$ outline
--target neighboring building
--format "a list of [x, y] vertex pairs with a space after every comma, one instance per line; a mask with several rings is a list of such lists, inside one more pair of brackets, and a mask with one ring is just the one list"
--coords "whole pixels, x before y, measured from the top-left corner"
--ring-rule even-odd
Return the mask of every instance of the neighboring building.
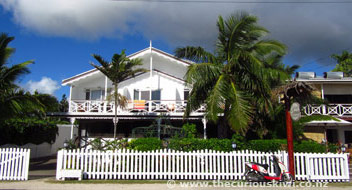
[[318, 76], [313, 72], [297, 72], [295, 80], [298, 81], [303, 81], [308, 83], [315, 87], [317, 95], [328, 102], [327, 104], [319, 105], [308, 105], [303, 108], [304, 115], [329, 115], [341, 119], [341, 122], [319, 122], [308, 124], [305, 128], [305, 136], [319, 142], [325, 141], [325, 140], [331, 143], [335, 143], [339, 142], [344, 144], [348, 144], [352, 143], [352, 123], [350, 123], [352, 120], [352, 78], [348, 77], [343, 77], [343, 72], [328, 72], [324, 73], [324, 76]]
[[[202, 131], [204, 128], [204, 138], [206, 135], [206, 121], [204, 117], [204, 107], [190, 114], [189, 118], [183, 118], [189, 92], [190, 89], [185, 86], [184, 75], [186, 74], [187, 68], [192, 63], [175, 57], [158, 49], [150, 47], [128, 56], [130, 59], [141, 58], [143, 63], [142, 67], [148, 69], [149, 72], [141, 74], [120, 83], [118, 87], [118, 92], [128, 98], [128, 105], [124, 108], [118, 107], [118, 112], [117, 137], [122, 138], [128, 138], [132, 137], [133, 129], [140, 127], [146, 127], [159, 122], [158, 136], [165, 134], [165, 130], [172, 130], [164, 128], [160, 129], [160, 122], [169, 122], [170, 126], [176, 126], [180, 128], [185, 119], [198, 124]], [[70, 87], [69, 104], [69, 113], [60, 113], [65, 117], [71, 118], [71, 122], [78, 121], [79, 125], [79, 136], [84, 138], [95, 137], [113, 137], [114, 101], [107, 101], [107, 95], [112, 93], [113, 88], [112, 83], [106, 76], [95, 68], [62, 81], [62, 85]]]

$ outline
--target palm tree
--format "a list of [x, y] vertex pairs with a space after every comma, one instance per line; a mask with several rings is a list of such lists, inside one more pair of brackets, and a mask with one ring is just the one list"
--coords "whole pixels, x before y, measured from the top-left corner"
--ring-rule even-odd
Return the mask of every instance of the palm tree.
[[8, 61], [10, 57], [14, 52], [14, 48], [7, 47], [9, 43], [14, 40], [14, 37], [9, 37], [7, 34], [3, 33], [0, 36], [0, 120], [6, 119], [17, 114], [20, 114], [24, 111], [28, 111], [28, 109], [37, 109], [41, 110], [40, 104], [34, 97], [20, 89], [15, 83], [19, 78], [25, 74], [29, 73], [28, 65], [33, 63], [33, 61], [27, 61], [19, 64], [15, 64], [9, 67], [8, 65]]
[[337, 54], [332, 54], [331, 56], [337, 63], [335, 67], [332, 71], [339, 71], [344, 72], [345, 76], [349, 76], [348, 77], [352, 76], [352, 54], [345, 50], [345, 51], [342, 52], [341, 55]]
[[221, 139], [227, 136], [226, 125], [236, 132], [244, 134], [248, 127], [254, 109], [267, 110], [271, 108], [271, 104], [270, 100], [271, 92], [270, 79], [275, 78], [282, 80], [290, 78], [283, 70], [273, 69], [267, 60], [274, 55], [278, 55], [283, 56], [286, 52], [286, 47], [278, 41], [272, 40], [264, 40], [263, 37], [269, 32], [265, 29], [257, 24], [257, 18], [246, 13], [232, 14], [226, 21], [219, 15], [217, 26], [219, 31], [218, 38], [216, 45], [215, 54], [211, 53], [200, 47], [191, 47], [177, 48], [175, 51], [176, 57], [185, 58], [197, 63], [190, 65], [185, 77], [187, 84], [193, 89], [190, 93], [185, 114], [189, 115], [190, 112], [199, 108], [204, 102], [207, 106], [207, 111], [206, 116], [211, 120], [217, 122], [220, 115], [222, 118], [218, 130], [218, 135]]
[[[278, 98], [277, 94], [275, 97], [272, 92], [271, 101], [271, 106], [269, 111], [264, 109], [255, 109], [254, 112], [252, 121], [250, 125], [250, 130], [256, 134], [260, 138], [262, 138], [270, 132], [270, 128], [272, 129], [276, 124], [279, 119], [280, 121], [281, 113], [283, 108], [281, 104], [277, 103]], [[283, 57], [279, 55], [272, 55], [267, 57], [267, 58], [264, 62], [265, 68], [270, 69], [276, 72], [280, 71], [279, 72], [283, 75], [280, 77], [273, 77], [266, 80], [268, 81], [271, 89], [275, 89], [281, 86], [286, 84], [289, 80], [282, 80], [284, 79], [288, 79], [289, 76], [292, 76], [299, 67], [298, 65], [288, 66], [283, 64], [282, 59]], [[257, 107], [255, 104], [251, 106]]]
[[114, 108], [115, 117], [114, 118], [114, 138], [116, 138], [117, 115], [117, 106], [119, 105], [123, 107], [126, 102], [126, 98], [118, 93], [118, 87], [119, 83], [127, 79], [136, 76], [134, 74], [147, 72], [147, 70], [142, 68], [135, 68], [136, 66], [140, 66], [143, 64], [141, 59], [129, 59], [126, 55], [124, 50], [122, 50], [121, 54], [114, 54], [110, 62], [106, 61], [101, 56], [94, 54], [92, 55], [101, 66], [96, 65], [93, 63], [90, 64], [101, 72], [108, 78], [111, 80], [114, 86], [114, 91], [113, 96], [115, 105]]

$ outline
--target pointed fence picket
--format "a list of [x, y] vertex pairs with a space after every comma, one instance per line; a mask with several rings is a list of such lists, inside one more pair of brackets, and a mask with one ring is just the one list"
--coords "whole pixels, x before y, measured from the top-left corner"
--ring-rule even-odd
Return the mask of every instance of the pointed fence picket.
[[[126, 149], [110, 151], [100, 151], [88, 149], [78, 149], [74, 150], [61, 150], [58, 152], [57, 165], [57, 179], [62, 178], [62, 170], [79, 170], [83, 171], [83, 179], [90, 179], [175, 179], [198, 180], [209, 180], [213, 179], [226, 180], [241, 180], [245, 171], [245, 162], [253, 162], [266, 163], [270, 165], [270, 155], [276, 155], [288, 167], [288, 154], [284, 152], [267, 153], [249, 150], [227, 152], [223, 152], [212, 150], [201, 150], [190, 152], [182, 152], [168, 149], [145, 152]], [[348, 158], [348, 154], [335, 154], [329, 153], [325, 154], [305, 153], [295, 153], [296, 180], [331, 181], [349, 181]], [[273, 167], [269, 167], [269, 173], [274, 174]]]
[[1, 148], [0, 151], [0, 180], [28, 180], [29, 161], [30, 157], [30, 149], [14, 148]]

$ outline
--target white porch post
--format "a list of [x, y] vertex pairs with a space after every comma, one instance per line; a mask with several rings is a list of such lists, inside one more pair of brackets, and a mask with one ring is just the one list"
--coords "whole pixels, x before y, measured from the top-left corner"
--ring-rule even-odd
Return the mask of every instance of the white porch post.
[[69, 101], [68, 100], [69, 104], [68, 112], [71, 112], [71, 104], [72, 94], [72, 90], [73, 86], [71, 84], [70, 88]]
[[149, 91], [150, 98], [148, 106], [150, 108], [148, 109], [150, 113], [152, 110], [152, 101], [151, 103], [152, 97], [152, 87], [153, 83], [152, 78], [153, 67], [152, 63], [153, 65], [152, 61], [153, 63], [152, 52], [152, 42], [150, 39], [150, 93]]
[[116, 139], [116, 133], [117, 129], [115, 128], [117, 128], [117, 124], [119, 120], [117, 116], [116, 119], [114, 116], [113, 120], [114, 126], [114, 139]]
[[105, 75], [105, 90], [104, 88], [105, 92], [104, 90], [105, 94], [103, 106], [105, 106], [103, 108], [103, 112], [106, 113], [107, 109], [106, 111], [107, 107], [107, 97], [106, 99], [107, 95], [107, 85], [108, 79]]
[[105, 90], [104, 88], [105, 92], [104, 90], [105, 94], [105, 97], [104, 97], [106, 101], [107, 97], [106, 99], [107, 95], [107, 87], [108, 79], [105, 75]]
[[159, 118], [157, 119], [158, 131], [158, 137], [160, 140], [161, 126], [161, 118]]
[[325, 85], [321, 84], [321, 97], [324, 101], [324, 86]]
[[70, 118], [71, 128], [70, 138], [72, 141], [73, 137], [73, 130], [74, 124], [76, 119], [74, 118]]
[[206, 130], [207, 126], [206, 128], [207, 123], [207, 119], [205, 117], [201, 119], [203, 120], [202, 121], [204, 129], [204, 136], [203, 134], [205, 140], [206, 138], [207, 140], [207, 135]]

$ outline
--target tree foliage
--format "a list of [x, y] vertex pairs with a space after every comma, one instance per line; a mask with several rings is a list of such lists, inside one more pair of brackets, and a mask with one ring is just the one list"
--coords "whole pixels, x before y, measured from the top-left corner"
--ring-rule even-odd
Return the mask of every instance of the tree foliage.
[[[105, 60], [99, 55], [94, 54], [92, 55], [100, 65], [96, 65], [92, 62], [91, 65], [104, 74], [108, 78], [112, 81], [114, 88], [113, 97], [115, 105], [115, 111], [114, 109], [115, 117], [115, 121], [117, 121], [117, 107], [118, 105], [122, 106], [126, 104], [127, 98], [118, 93], [118, 87], [119, 83], [129, 78], [134, 77], [138, 73], [143, 73], [148, 70], [141, 68], [136, 67], [143, 65], [142, 60], [138, 58], [134, 59], [129, 59], [126, 55], [124, 50], [119, 54], [114, 54], [110, 62]], [[116, 138], [116, 122], [114, 122], [114, 138]]]
[[3, 33], [0, 36], [0, 122], [1, 122], [16, 115], [20, 115], [29, 110], [36, 109], [42, 111], [42, 107], [40, 104], [31, 94], [20, 89], [16, 83], [19, 78], [25, 74], [29, 73], [28, 65], [33, 63], [33, 61], [27, 61], [22, 63], [16, 64], [9, 66], [9, 59], [14, 52], [15, 52], [14, 48], [8, 47], [9, 43], [13, 41], [15, 37], [9, 37], [7, 34]]
[[6, 34], [2, 33], [0, 36], [0, 144], [5, 144], [10, 143], [20, 145], [28, 143], [40, 144], [40, 143], [45, 142], [52, 143], [55, 139], [57, 131], [57, 127], [56, 125], [59, 121], [56, 119], [47, 119], [45, 113], [58, 111], [58, 102], [55, 97], [47, 94], [42, 94], [36, 93], [32, 95], [19, 87], [16, 83], [18, 79], [29, 72], [28, 66], [34, 62], [32, 60], [17, 64], [11, 64], [10, 67], [9, 59], [14, 52], [14, 48], [8, 47], [9, 43], [13, 41], [15, 37], [10, 37]]
[[347, 77], [351, 77], [352, 75], [352, 53], [347, 52], [349, 51], [344, 51], [340, 54], [342, 55], [336, 54], [332, 54], [331, 56], [337, 63], [335, 67], [332, 71], [337, 71], [344, 72], [344, 75]]
[[177, 57], [184, 58], [197, 63], [190, 65], [185, 77], [187, 84], [193, 89], [190, 93], [185, 114], [189, 115], [191, 111], [197, 110], [204, 102], [207, 106], [207, 111], [206, 115], [209, 120], [217, 122], [221, 116], [218, 133], [219, 137], [226, 137], [228, 133], [225, 129], [227, 124], [235, 132], [244, 134], [247, 131], [249, 124], [253, 122], [253, 115], [259, 113], [269, 113], [272, 108], [270, 99], [272, 86], [277, 85], [290, 78], [289, 72], [295, 68], [284, 67], [279, 60], [286, 52], [286, 47], [281, 43], [277, 41], [263, 38], [269, 33], [266, 29], [258, 25], [256, 17], [245, 13], [241, 13], [232, 15], [225, 20], [220, 15], [217, 22], [218, 36], [215, 52], [211, 53], [200, 47], [193, 47], [189, 46], [175, 49], [175, 53]]
[[22, 118], [16, 117], [7, 120], [0, 125], [0, 145], [5, 144], [10, 144], [23, 145], [28, 143], [39, 144], [44, 143], [42, 142], [52, 143], [55, 141], [58, 130], [57, 125], [58, 122], [54, 120], [46, 120], [36, 117], [26, 117]]
[[69, 107], [69, 104], [67, 100], [67, 98], [65, 94], [63, 94], [61, 101], [59, 103], [59, 111], [62, 112], [68, 112], [69, 110], [68, 111]]

